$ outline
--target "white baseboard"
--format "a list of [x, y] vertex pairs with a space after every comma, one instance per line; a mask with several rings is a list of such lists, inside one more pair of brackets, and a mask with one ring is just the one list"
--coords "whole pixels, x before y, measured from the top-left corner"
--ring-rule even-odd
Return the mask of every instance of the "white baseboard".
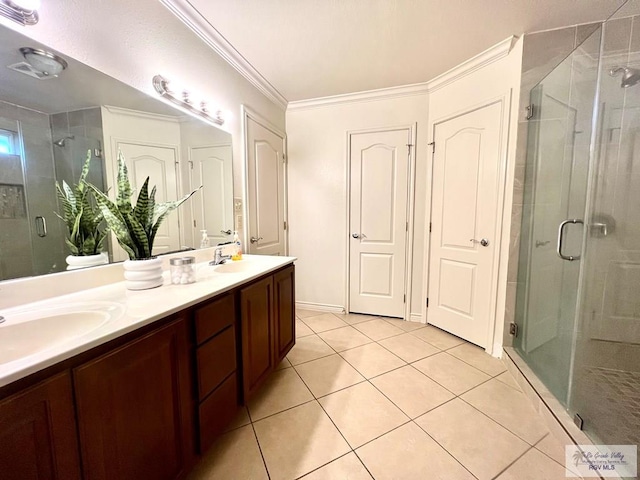
[[417, 313], [412, 313], [410, 314], [410, 318], [409, 320], [413, 322], [424, 323], [426, 323], [423, 319], [422, 315]]
[[341, 306], [335, 305], [321, 304], [306, 302], [296, 302], [296, 308], [307, 310], [326, 312], [335, 313], [345, 313], [345, 308]]

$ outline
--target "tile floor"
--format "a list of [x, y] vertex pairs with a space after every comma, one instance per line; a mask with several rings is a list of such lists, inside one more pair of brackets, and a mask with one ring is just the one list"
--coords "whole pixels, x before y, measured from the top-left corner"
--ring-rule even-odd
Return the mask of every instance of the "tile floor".
[[564, 448], [548, 431], [500, 360], [490, 357], [479, 348], [434, 327], [397, 320], [350, 314], [343, 315], [297, 310], [297, 344], [266, 384], [204, 458], [188, 480], [221, 479], [227, 480], [272, 479], [338, 480], [381, 479], [472, 479], [527, 480], [564, 479]]

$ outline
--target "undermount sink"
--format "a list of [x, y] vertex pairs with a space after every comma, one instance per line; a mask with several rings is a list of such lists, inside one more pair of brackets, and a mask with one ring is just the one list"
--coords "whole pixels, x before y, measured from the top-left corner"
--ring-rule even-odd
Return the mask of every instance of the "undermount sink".
[[99, 328], [108, 322], [116, 320], [122, 316], [124, 308], [116, 303], [108, 302], [73, 304], [55, 307], [28, 310], [5, 314], [4, 320], [0, 325], [0, 364], [7, 363], [45, 350], [73, 339], [87, 334]]

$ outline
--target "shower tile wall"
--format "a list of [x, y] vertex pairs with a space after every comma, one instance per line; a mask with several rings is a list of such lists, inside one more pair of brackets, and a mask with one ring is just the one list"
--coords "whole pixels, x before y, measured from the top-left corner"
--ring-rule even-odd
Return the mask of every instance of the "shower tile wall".
[[518, 283], [518, 267], [521, 231], [521, 224], [523, 213], [529, 214], [528, 207], [524, 201], [525, 173], [528, 125], [526, 108], [530, 102], [529, 96], [531, 89], [552, 71], [557, 66], [581, 43], [598, 28], [599, 24], [590, 24], [569, 27], [561, 29], [525, 35], [523, 45], [523, 56], [519, 115], [513, 200], [511, 224], [511, 237], [509, 255], [507, 292], [504, 335], [504, 346], [512, 346], [513, 338], [509, 333], [509, 324], [515, 320], [516, 295]]
[[[77, 182], [86, 158], [87, 150], [102, 151], [103, 133], [101, 111], [99, 107], [60, 113], [51, 115], [51, 128], [54, 141], [72, 136], [75, 138], [65, 140], [64, 146], [53, 145], [54, 160], [56, 175], [59, 182], [65, 181], [70, 184]], [[104, 186], [104, 176], [102, 159], [93, 155], [88, 180], [98, 186]]]
[[[59, 270], [60, 265], [64, 265], [64, 253], [61, 242], [62, 232], [60, 223], [53, 213], [57, 208], [55, 189], [55, 175], [51, 145], [51, 133], [48, 115], [0, 101], [0, 118], [11, 120], [19, 124], [24, 153], [22, 164], [24, 171], [24, 184], [27, 201], [27, 220], [22, 222], [14, 222], [10, 225], [4, 220], [0, 220], [0, 259], [2, 279], [13, 278], [25, 275], [25, 269], [30, 268], [28, 274], [35, 275], [48, 273]], [[43, 216], [46, 220], [48, 233], [46, 237], [39, 237], [34, 227], [35, 216]]]

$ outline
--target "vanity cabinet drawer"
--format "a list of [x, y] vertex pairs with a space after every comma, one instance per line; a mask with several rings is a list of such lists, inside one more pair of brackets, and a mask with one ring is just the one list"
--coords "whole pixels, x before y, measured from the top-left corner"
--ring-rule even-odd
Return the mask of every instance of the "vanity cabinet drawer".
[[237, 374], [234, 372], [203, 402], [199, 405], [199, 428], [200, 452], [204, 453], [211, 445], [228, 424], [233, 420], [238, 409]]
[[202, 400], [214, 389], [232, 372], [236, 370], [236, 341], [235, 328], [231, 326], [196, 349], [199, 400]]
[[220, 298], [204, 306], [197, 308], [194, 313], [195, 319], [196, 340], [197, 344], [201, 344], [225, 328], [234, 323], [236, 317], [234, 295], [232, 292], [224, 295]]

